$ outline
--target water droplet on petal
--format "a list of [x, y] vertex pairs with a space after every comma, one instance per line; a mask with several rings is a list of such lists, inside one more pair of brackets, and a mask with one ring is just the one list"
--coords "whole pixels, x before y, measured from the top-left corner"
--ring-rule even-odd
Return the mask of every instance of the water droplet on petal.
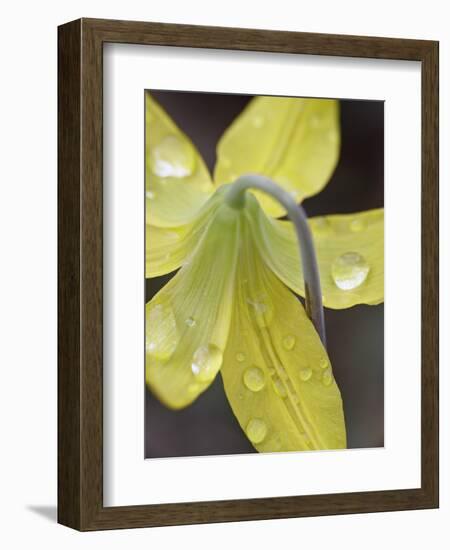
[[328, 370], [324, 372], [322, 379], [322, 383], [326, 386], [330, 386], [332, 383], [333, 379], [332, 374], [330, 370]]
[[273, 386], [275, 391], [277, 395], [283, 398], [285, 398], [287, 394], [287, 391], [285, 386], [281, 380], [280, 378], [275, 378], [273, 381]]
[[254, 313], [258, 326], [262, 328], [269, 326], [273, 316], [273, 311], [271, 306], [267, 303], [261, 300], [253, 300], [247, 299], [248, 304], [251, 306], [251, 311]]
[[333, 261], [331, 268], [331, 275], [337, 287], [343, 290], [351, 290], [360, 286], [365, 281], [370, 270], [370, 268], [363, 256], [356, 252], [347, 252]]
[[236, 360], [241, 363], [245, 361], [246, 357], [244, 353], [240, 352], [239, 351], [236, 355]]
[[178, 344], [179, 338], [176, 322], [172, 309], [168, 306], [161, 304], [157, 304], [149, 307], [146, 311], [146, 353], [160, 360], [167, 360], [174, 352]]
[[360, 232], [366, 229], [367, 225], [365, 220], [361, 218], [355, 218], [357, 219], [353, 219], [350, 223], [350, 230], [353, 232]]
[[196, 324], [196, 320], [192, 317], [189, 317], [185, 320], [185, 324], [189, 327], [195, 327], [197, 323]]
[[221, 366], [223, 358], [221, 350], [216, 346], [212, 344], [199, 347], [194, 353], [191, 365], [191, 369], [196, 379], [202, 382], [209, 382], [213, 380]]
[[319, 363], [319, 365], [321, 369], [325, 369], [328, 368], [329, 364], [329, 363], [328, 359], [324, 358], [322, 358]]
[[312, 376], [312, 369], [310, 368], [305, 368], [300, 370], [300, 379], [305, 382], [309, 380]]
[[289, 351], [293, 349], [296, 343], [296, 340], [294, 336], [292, 335], [287, 335], [283, 340], [283, 347], [287, 350]]
[[320, 235], [326, 235], [331, 232], [331, 227], [329, 221], [324, 217], [318, 217], [317, 219], [316, 217], [313, 227], [316, 233]]
[[151, 150], [152, 170], [155, 175], [164, 178], [168, 177], [179, 178], [189, 176], [193, 171], [195, 164], [195, 157], [191, 146], [186, 142], [174, 135], [168, 135], [161, 140], [160, 143]]
[[261, 390], [265, 385], [265, 377], [264, 373], [261, 368], [257, 367], [251, 367], [245, 371], [244, 376], [244, 384], [249, 390], [253, 392], [257, 392]]
[[252, 123], [255, 128], [260, 128], [264, 125], [265, 119], [262, 115], [255, 115], [252, 119]]
[[255, 444], [261, 443], [265, 438], [267, 434], [267, 426], [264, 420], [259, 418], [255, 418], [250, 420], [248, 424], [246, 429], [246, 433], [251, 442]]
[[281, 366], [279, 369], [279, 373], [282, 378], [286, 380], [288, 377], [287, 373], [284, 367]]

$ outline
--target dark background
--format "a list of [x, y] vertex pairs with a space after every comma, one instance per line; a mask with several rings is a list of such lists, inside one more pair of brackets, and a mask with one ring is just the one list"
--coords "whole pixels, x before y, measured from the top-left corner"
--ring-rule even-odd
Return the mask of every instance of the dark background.
[[[334, 374], [343, 398], [349, 449], [384, 446], [384, 306], [361, 306], [343, 310], [325, 310], [328, 350]], [[323, 191], [302, 203], [309, 216], [337, 213], [349, 213], [384, 206], [384, 103], [379, 101], [341, 100], [341, 153], [338, 165], [330, 181]], [[256, 452], [245, 436], [233, 414], [224, 393], [221, 376], [219, 374], [212, 385], [191, 405], [180, 411], [171, 411], [163, 405], [146, 389], [145, 414], [145, 458], [244, 453]], [[154, 91], [153, 95], [196, 146], [212, 174], [216, 158], [215, 147], [221, 135], [250, 100], [252, 96]], [[146, 280], [146, 301], [150, 299], [174, 274]]]

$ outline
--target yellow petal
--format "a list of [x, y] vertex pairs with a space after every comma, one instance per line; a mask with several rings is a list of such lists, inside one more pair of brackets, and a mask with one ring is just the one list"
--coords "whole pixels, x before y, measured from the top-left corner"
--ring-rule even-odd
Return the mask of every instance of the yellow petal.
[[214, 190], [209, 173], [200, 155], [190, 140], [176, 125], [168, 115], [147, 92], [146, 97], [146, 215], [148, 224], [164, 227], [172, 227], [182, 225], [192, 220], [192, 219]]
[[171, 280], [146, 306], [146, 379], [148, 386], [167, 407], [175, 409], [187, 406], [211, 384], [221, 366], [230, 324], [239, 233], [239, 215], [224, 204], [215, 214], [189, 260]]
[[255, 250], [255, 246], [244, 234], [242, 251], [238, 263], [236, 292], [229, 338], [221, 371], [227, 396], [234, 413], [247, 436], [258, 451], [263, 452], [346, 448], [346, 436], [341, 396], [333, 376], [328, 356], [312, 324], [308, 318], [299, 300], [285, 287], [264, 263]]
[[[318, 193], [328, 182], [337, 163], [340, 147], [339, 102], [335, 100], [274, 97], [257, 97], [251, 101], [241, 115], [237, 117], [221, 138], [217, 148], [217, 162], [214, 174], [215, 183], [219, 185], [232, 182], [242, 174], [255, 173], [267, 176], [287, 190], [291, 192], [299, 203], [305, 198]], [[265, 211], [272, 216], [283, 216], [285, 211], [279, 204], [265, 194], [254, 192]]]
[[[324, 306], [334, 309], [348, 308], [358, 304], [376, 305], [384, 301], [384, 209], [375, 209], [354, 214], [338, 215], [311, 218], [310, 223], [318, 260]], [[272, 220], [260, 212], [258, 226], [260, 233], [258, 244], [266, 261], [272, 270], [295, 292], [304, 296], [303, 276], [295, 232], [291, 222]]]
[[206, 229], [210, 220], [217, 208], [220, 201], [220, 192], [214, 194], [200, 210], [197, 214], [196, 218], [190, 222], [180, 226], [170, 227], [160, 227], [148, 224], [146, 226], [146, 278], [159, 276], [173, 271], [177, 269], [187, 260]]

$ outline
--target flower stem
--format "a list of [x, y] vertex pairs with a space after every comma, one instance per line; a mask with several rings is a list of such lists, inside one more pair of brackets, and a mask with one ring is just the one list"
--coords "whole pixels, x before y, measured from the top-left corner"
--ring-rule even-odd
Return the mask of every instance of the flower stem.
[[254, 174], [250, 174], [239, 177], [230, 187], [227, 197], [229, 204], [239, 208], [245, 204], [245, 194], [248, 189], [257, 189], [269, 195], [276, 200], [286, 209], [288, 216], [294, 225], [298, 239], [304, 279], [306, 312], [318, 333], [323, 344], [326, 349], [326, 337], [320, 280], [318, 266], [313, 241], [306, 214], [302, 206], [298, 205], [290, 194], [267, 177]]

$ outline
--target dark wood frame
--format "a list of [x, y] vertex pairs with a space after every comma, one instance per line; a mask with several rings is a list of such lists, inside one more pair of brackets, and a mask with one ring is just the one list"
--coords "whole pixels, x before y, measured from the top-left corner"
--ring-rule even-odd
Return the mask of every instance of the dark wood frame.
[[[58, 280], [58, 522], [79, 530], [91, 530], [247, 520], [433, 508], [438, 507], [438, 42], [431, 41], [333, 35], [89, 19], [81, 19], [59, 26], [58, 34]], [[419, 61], [422, 67], [422, 407], [421, 488], [415, 489], [239, 500], [118, 507], [103, 507], [102, 299], [102, 77], [103, 45], [108, 42], [256, 51]]]

